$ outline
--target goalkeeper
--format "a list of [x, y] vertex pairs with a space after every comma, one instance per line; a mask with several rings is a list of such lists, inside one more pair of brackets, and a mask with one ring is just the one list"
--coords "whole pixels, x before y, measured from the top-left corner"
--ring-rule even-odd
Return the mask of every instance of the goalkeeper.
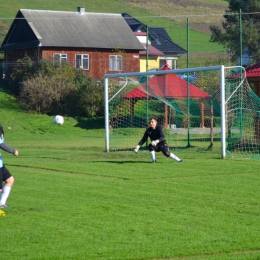
[[165, 156], [177, 161], [178, 162], [183, 162], [183, 160], [182, 160], [172, 153], [170, 151], [168, 146], [161, 126], [157, 124], [157, 122], [156, 118], [152, 117], [149, 121], [149, 126], [148, 128], [145, 132], [143, 137], [138, 144], [134, 150], [135, 153], [137, 153], [140, 147], [147, 141], [148, 137], [150, 138], [151, 142], [149, 145], [149, 149], [152, 161], [154, 164], [156, 161], [155, 152], [159, 152], [161, 151]]

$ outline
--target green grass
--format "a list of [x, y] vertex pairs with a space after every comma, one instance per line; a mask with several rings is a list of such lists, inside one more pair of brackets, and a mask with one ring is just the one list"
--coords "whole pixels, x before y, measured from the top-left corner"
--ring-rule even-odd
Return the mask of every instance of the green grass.
[[59, 260], [63, 259], [125, 259], [161, 259], [173, 260], [178, 259], [229, 260], [260, 260], [259, 236], [260, 198], [259, 186], [260, 178], [258, 171], [259, 161], [255, 160], [228, 159], [222, 160], [218, 154], [196, 153], [189, 149], [172, 151], [184, 160], [184, 163], [177, 163], [165, 157], [161, 154], [157, 154], [157, 164], [151, 164], [149, 154], [146, 150], [141, 150], [137, 156], [132, 152], [104, 152], [104, 131], [101, 120], [74, 119], [66, 117], [64, 125], [60, 126], [54, 125], [51, 116], [25, 113], [21, 110], [12, 97], [0, 90], [0, 121], [5, 127], [5, 143], [18, 149], [20, 153], [18, 158], [2, 151], [5, 164], [15, 177], [15, 182], [8, 201], [12, 208], [5, 210], [6, 216], [0, 218], [1, 259], [14, 260], [55, 259]]
[[187, 260], [191, 256], [197, 259], [226, 259], [235, 253], [236, 259], [256, 259], [260, 257], [258, 239], [260, 234], [259, 221], [259, 175], [255, 168], [258, 162], [231, 160], [221, 160], [215, 155], [203, 155], [178, 151], [178, 155], [186, 161], [181, 165], [159, 155], [157, 164], [151, 165], [148, 152], [142, 152], [137, 156], [130, 152], [112, 153], [107, 154], [98, 148], [90, 148], [86, 139], [81, 138], [81, 145], [75, 146], [72, 135], [66, 145], [58, 138], [52, 147], [41, 141], [31, 141], [31, 146], [18, 140], [19, 158], [4, 154], [5, 162], [17, 180], [8, 201], [12, 209], [6, 210], [7, 216], [1, 218], [1, 240], [8, 242], [0, 247], [2, 259], [178, 259], [177, 256]]

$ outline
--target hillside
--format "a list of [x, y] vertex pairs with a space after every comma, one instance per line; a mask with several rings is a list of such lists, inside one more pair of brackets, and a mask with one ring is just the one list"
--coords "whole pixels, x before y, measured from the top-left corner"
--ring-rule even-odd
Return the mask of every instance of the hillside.
[[179, 23], [184, 26], [186, 25], [186, 18], [190, 18], [190, 28], [205, 33], [210, 34], [209, 25], [220, 24], [222, 19], [222, 17], [218, 14], [223, 14], [227, 8], [228, 5], [226, 1], [222, 0], [209, 1], [201, 0], [182, 0], [161, 1], [159, 4], [157, 0], [127, 0], [128, 4], [133, 7], [142, 9], [155, 14], [161, 17], [165, 17], [171, 21]]
[[[166, 1], [150, 0], [91, 0], [81, 2], [89, 12], [122, 13], [128, 13], [149, 26], [153, 26], [164, 27], [172, 38], [174, 42], [186, 49], [187, 44], [186, 35], [186, 28], [187, 18], [189, 18], [190, 36], [190, 52], [199, 53], [203, 52], [207, 53], [223, 51], [223, 48], [217, 44], [209, 43], [210, 36], [209, 25], [216, 24], [220, 24], [227, 5], [226, 0], [170, 0]], [[8, 1], [0, 0], [0, 42], [2, 42], [16, 14], [19, 9], [59, 10], [62, 11], [76, 11], [77, 5], [69, 1], [56, 0], [51, 2], [50, 0], [44, 1], [37, 0], [31, 1], [24, 0], [16, 1], [12, 0]]]

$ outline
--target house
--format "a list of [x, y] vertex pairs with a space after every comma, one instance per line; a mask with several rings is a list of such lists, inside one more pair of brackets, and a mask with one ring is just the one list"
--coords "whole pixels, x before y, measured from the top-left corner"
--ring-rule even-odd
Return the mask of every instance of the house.
[[133, 33], [123, 17], [119, 14], [94, 13], [86, 12], [84, 7], [78, 7], [78, 10], [74, 12], [62, 11], [36, 10], [20, 9], [17, 14], [1, 46], [0, 51], [4, 52], [5, 72], [6, 77], [11, 74], [14, 64], [20, 59], [27, 55], [36, 62], [43, 58], [52, 59], [54, 63], [68, 62], [72, 63], [76, 68], [82, 69], [94, 79], [102, 79], [105, 73], [135, 72], [140, 70], [139, 60], [139, 51], [144, 50], [143, 46]]
[[164, 53], [159, 50], [151, 45], [151, 43], [148, 38], [147, 40], [146, 32], [133, 32], [142, 44], [144, 48], [144, 50], [139, 51], [140, 58], [139, 56], [140, 64], [140, 72], [144, 72], [148, 70], [151, 70], [160, 68], [160, 58], [164, 56], [165, 56]]
[[[163, 56], [159, 56], [159, 68], [163, 67], [166, 63], [173, 69], [177, 69], [177, 63], [178, 57], [182, 55], [188, 53], [182, 48], [174, 43], [164, 28], [160, 27], [149, 27], [148, 30], [148, 40], [153, 47], [164, 53], [164, 55]], [[147, 32], [147, 25], [144, 24], [138, 20], [126, 13], [123, 13], [122, 15], [133, 32]]]

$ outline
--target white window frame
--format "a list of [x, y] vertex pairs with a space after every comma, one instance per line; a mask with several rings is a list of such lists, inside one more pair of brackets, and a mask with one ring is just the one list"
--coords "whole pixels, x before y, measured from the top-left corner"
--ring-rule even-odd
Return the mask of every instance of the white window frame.
[[[88, 70], [89, 70], [89, 54], [75, 54], [75, 68], [79, 69]], [[78, 58], [79, 57], [81, 58]]]
[[54, 53], [53, 56], [54, 64], [62, 65], [61, 64], [61, 63], [66, 62], [67, 62], [67, 54], [61, 53]]
[[109, 70], [112, 71], [122, 71], [123, 69], [123, 59], [122, 55], [110, 55], [109, 58]]

